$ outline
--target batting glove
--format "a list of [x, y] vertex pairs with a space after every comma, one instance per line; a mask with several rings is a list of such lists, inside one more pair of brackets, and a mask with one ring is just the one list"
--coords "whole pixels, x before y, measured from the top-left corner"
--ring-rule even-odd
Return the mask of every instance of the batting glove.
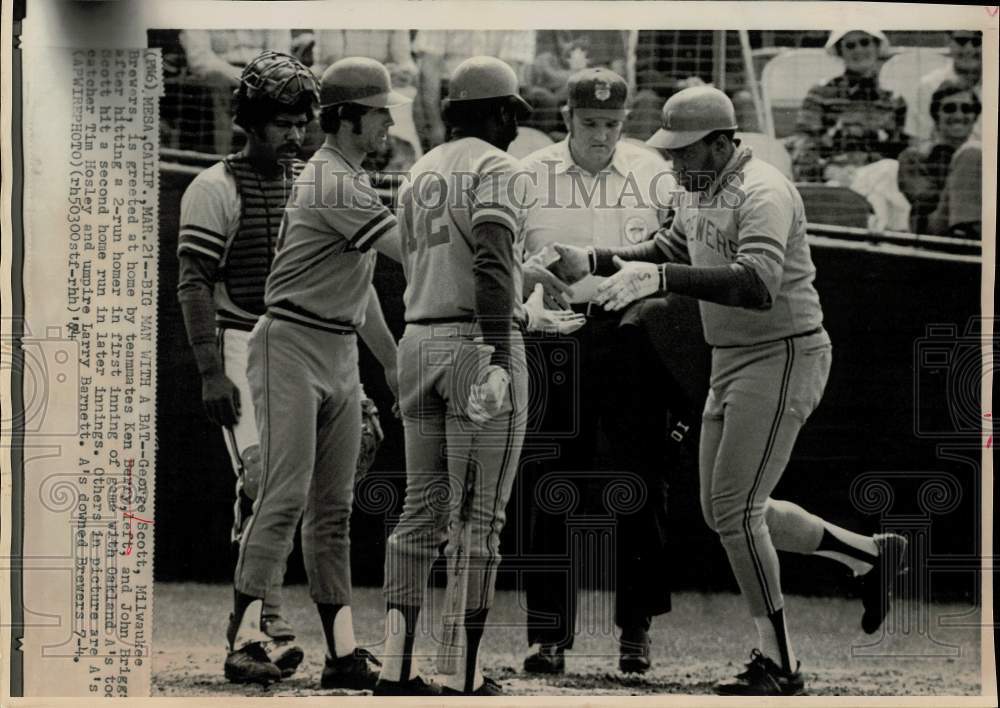
[[495, 417], [501, 410], [506, 402], [510, 381], [510, 375], [501, 366], [489, 365], [485, 370], [480, 383], [471, 387], [467, 409], [468, 416], [474, 422], [480, 425], [484, 425]]
[[615, 311], [623, 308], [636, 300], [652, 295], [663, 290], [662, 271], [656, 264], [636, 261], [623, 261], [617, 256], [613, 256], [613, 262], [620, 269], [600, 285], [594, 300], [608, 310]]

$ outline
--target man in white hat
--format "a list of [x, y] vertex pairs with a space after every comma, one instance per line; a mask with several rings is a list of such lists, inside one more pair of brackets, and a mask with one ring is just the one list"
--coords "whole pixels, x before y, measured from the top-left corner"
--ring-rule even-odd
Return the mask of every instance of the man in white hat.
[[597, 301], [615, 311], [640, 298], [671, 292], [699, 299], [706, 341], [713, 347], [710, 389], [703, 414], [700, 447], [701, 508], [707, 524], [718, 533], [758, 631], [759, 647], [753, 650], [747, 669], [732, 681], [717, 684], [716, 691], [726, 695], [794, 695], [803, 692], [804, 684], [786, 627], [776, 550], [819, 555], [839, 561], [863, 579], [863, 631], [874, 633], [887, 614], [892, 581], [903, 566], [907, 539], [895, 534], [861, 535], [830, 524], [792, 503], [770, 498], [789, 461], [797, 435], [822, 396], [830, 368], [832, 347], [822, 323], [822, 309], [813, 281], [815, 273], [807, 241], [804, 207], [798, 191], [780, 172], [734, 141], [735, 110], [723, 92], [708, 86], [685, 89], [669, 99], [663, 108], [663, 127], [647, 142], [670, 156], [679, 182], [687, 189], [670, 228], [661, 230], [653, 241], [614, 250], [557, 246], [567, 279], [593, 274], [612, 276], [599, 286]]

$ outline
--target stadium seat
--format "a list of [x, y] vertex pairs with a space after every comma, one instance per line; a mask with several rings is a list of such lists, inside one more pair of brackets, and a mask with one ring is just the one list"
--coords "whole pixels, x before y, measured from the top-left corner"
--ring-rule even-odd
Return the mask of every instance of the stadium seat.
[[812, 183], [797, 183], [796, 186], [803, 199], [807, 219], [810, 223], [845, 226], [859, 228], [867, 228], [869, 224], [869, 217], [874, 211], [866, 198], [846, 187]]
[[783, 144], [778, 140], [757, 132], [737, 132], [736, 137], [741, 140], [742, 145], [749, 146], [754, 155], [780, 170], [788, 179], [792, 179], [792, 164], [790, 155]]
[[882, 87], [902, 97], [906, 102], [909, 111], [917, 105], [917, 96], [921, 78], [927, 74], [946, 65], [949, 61], [945, 48], [922, 47], [902, 49], [887, 60], [880, 70], [879, 80]]
[[794, 133], [796, 117], [808, 90], [813, 86], [843, 73], [844, 67], [842, 60], [830, 56], [822, 48], [792, 49], [777, 55], [766, 64], [761, 75], [761, 91], [765, 111], [771, 115], [776, 137], [786, 137]]

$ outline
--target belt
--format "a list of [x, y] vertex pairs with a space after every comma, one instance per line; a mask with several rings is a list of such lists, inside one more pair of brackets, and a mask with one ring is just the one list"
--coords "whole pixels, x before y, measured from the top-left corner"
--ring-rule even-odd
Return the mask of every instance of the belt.
[[349, 322], [323, 318], [289, 301], [285, 300], [268, 305], [267, 313], [270, 317], [302, 326], [339, 335], [353, 335], [356, 331], [354, 325]]
[[810, 330], [780, 338], [747, 344], [727, 345], [713, 345], [714, 348], [722, 348], [720, 349], [733, 348], [750, 347], [764, 345], [811, 336], [824, 332], [824, 327], [821, 325]]
[[[475, 323], [478, 319], [473, 315], [464, 316], [460, 315], [456, 316], [435, 318], [422, 318], [410, 320], [406, 320], [406, 324], [411, 324], [421, 326], [430, 326], [444, 324]], [[517, 318], [512, 318], [512, 328], [522, 333], [526, 332], [526, 323]]]

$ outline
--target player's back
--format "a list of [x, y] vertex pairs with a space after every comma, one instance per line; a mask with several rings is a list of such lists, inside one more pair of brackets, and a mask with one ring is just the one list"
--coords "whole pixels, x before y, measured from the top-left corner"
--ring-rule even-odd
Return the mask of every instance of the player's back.
[[473, 227], [488, 220], [506, 226], [515, 236], [515, 292], [521, 293], [520, 263], [523, 246], [522, 232], [524, 195], [523, 175], [519, 160], [478, 138], [462, 138], [445, 143], [429, 152], [415, 164], [399, 196], [399, 217], [407, 285], [404, 295], [407, 322], [473, 318], [475, 302]]

